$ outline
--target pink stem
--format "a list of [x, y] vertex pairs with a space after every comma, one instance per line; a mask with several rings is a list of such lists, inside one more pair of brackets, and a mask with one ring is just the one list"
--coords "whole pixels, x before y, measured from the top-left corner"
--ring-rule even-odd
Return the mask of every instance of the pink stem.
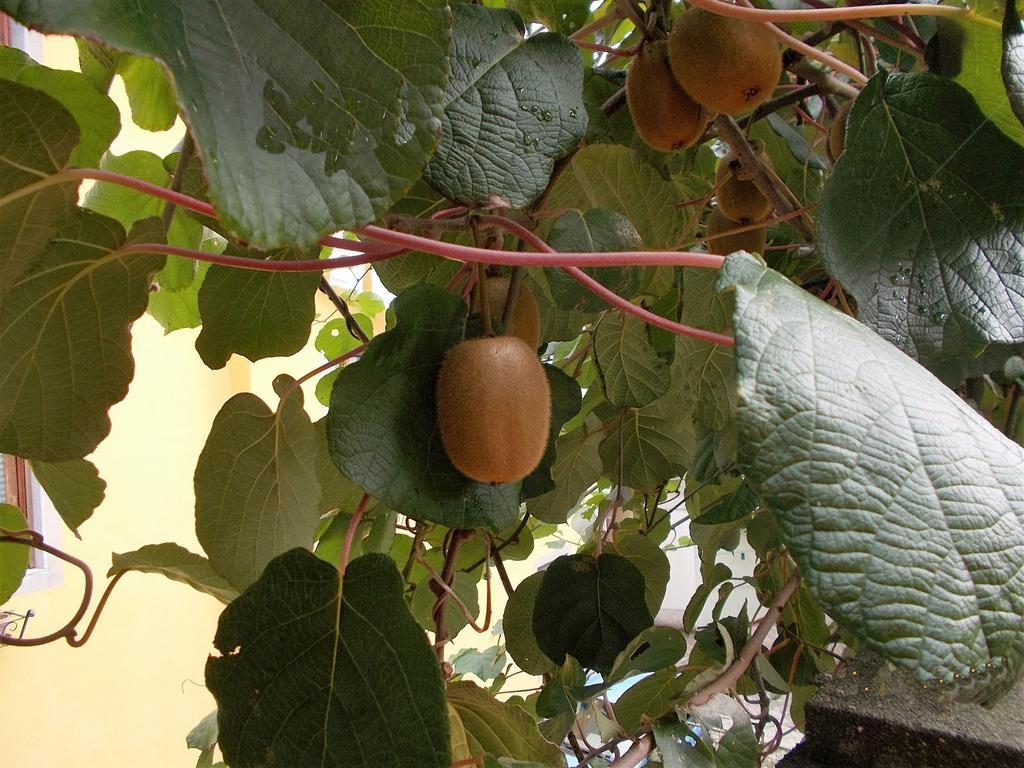
[[911, 3], [861, 6], [847, 6], [834, 8], [781, 10], [754, 8], [740, 6], [718, 0], [689, 0], [689, 4], [723, 16], [752, 21], [771, 22], [802, 22], [846, 20], [908, 15], [958, 16], [966, 14], [968, 9], [947, 6]]
[[[549, 248], [543, 253], [508, 252], [442, 242], [406, 233], [393, 231], [372, 225], [368, 225], [355, 230], [360, 236], [386, 243], [405, 249], [418, 250], [459, 261], [516, 266], [554, 267], [573, 266], [590, 267], [609, 266], [639, 266], [662, 265], [720, 268], [724, 260], [721, 256], [703, 253], [687, 252], [643, 251], [589, 253], [558, 253]], [[508, 225], [516, 223], [498, 216], [481, 216], [480, 223], [500, 226], [512, 232]]]
[[93, 180], [107, 182], [133, 189], [210, 217], [216, 217], [216, 210], [208, 203], [170, 189], [122, 174], [105, 170], [88, 168], [82, 169], [76, 169], [65, 170], [62, 174], [73, 178]]
[[365, 352], [367, 345], [363, 344], [327, 362], [297, 379], [281, 398], [282, 400], [295, 389], [302, 385], [302, 384], [320, 374], [339, 366], [348, 360], [358, 356]]
[[278, 272], [311, 272], [364, 265], [379, 262], [393, 257], [399, 254], [400, 250], [386, 252], [381, 255], [362, 254], [351, 256], [322, 259], [287, 261], [272, 261], [246, 257], [210, 253], [158, 243], [140, 243], [127, 245], [117, 249], [117, 253], [155, 253], [176, 256], [223, 266], [259, 271]]
[[[709, 331], [674, 322], [634, 304], [610, 290], [575, 266], [565, 266], [564, 271], [595, 294], [615, 307], [648, 323], [677, 334], [703, 341], [733, 347], [736, 341], [730, 336]], [[555, 250], [534, 233], [517, 223], [502, 217], [483, 217], [498, 220], [489, 222], [503, 227], [538, 250], [552, 252]], [[717, 256], [720, 267], [724, 257]]]
[[339, 562], [339, 572], [343, 578], [347, 567], [356, 531], [360, 524], [368, 502], [370, 497], [368, 493], [364, 493], [347, 527]]
[[462, 215], [468, 212], [468, 207], [460, 205], [448, 208], [438, 211], [431, 215], [431, 220], [435, 220]]

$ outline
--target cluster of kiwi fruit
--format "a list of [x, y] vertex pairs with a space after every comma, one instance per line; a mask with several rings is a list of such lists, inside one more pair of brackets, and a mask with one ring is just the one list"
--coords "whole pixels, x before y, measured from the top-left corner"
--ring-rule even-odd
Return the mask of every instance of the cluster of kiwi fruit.
[[[739, 232], [727, 233], [743, 226], [763, 221], [769, 217], [774, 207], [752, 180], [742, 177], [741, 163], [734, 151], [720, 161], [716, 173], [716, 196], [717, 206], [713, 209], [708, 222], [707, 243], [710, 252], [723, 255], [739, 250], [764, 254], [767, 238], [767, 225]], [[771, 163], [763, 148], [758, 147], [758, 159], [763, 167], [771, 169]]]
[[727, 17], [693, 7], [677, 18], [667, 40], [657, 40], [646, 43], [632, 62], [627, 73], [626, 89], [627, 101], [638, 134], [649, 146], [661, 151], [684, 149], [694, 145], [703, 135], [709, 121], [718, 113], [737, 114], [754, 108], [766, 99], [777, 86], [782, 67], [781, 50], [773, 35], [763, 24]]
[[[536, 352], [540, 339], [539, 309], [536, 300], [526, 285], [520, 285], [505, 334], [500, 336], [486, 335], [461, 341], [446, 353], [437, 378], [436, 399], [437, 422], [443, 447], [451, 462], [460, 473], [476, 481], [495, 484], [515, 482], [530, 474], [539, 464], [547, 447], [551, 417], [551, 396], [547, 377]], [[493, 277], [486, 280], [486, 302], [475, 299], [470, 311], [479, 313], [481, 303], [487, 303], [492, 322], [501, 319], [510, 288], [510, 277]]]

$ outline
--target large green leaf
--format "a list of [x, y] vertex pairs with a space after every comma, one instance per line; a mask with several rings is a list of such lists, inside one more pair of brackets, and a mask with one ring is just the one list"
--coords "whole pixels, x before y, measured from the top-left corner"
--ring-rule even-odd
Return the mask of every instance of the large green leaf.
[[111, 577], [120, 573], [132, 571], [161, 574], [169, 579], [185, 584], [226, 604], [238, 597], [239, 591], [214, 570], [208, 559], [174, 543], [150, 544], [131, 552], [112, 555], [112, 565], [108, 572]]
[[966, 14], [954, 18], [942, 17], [937, 19], [938, 26], [935, 34], [929, 41], [926, 53], [930, 70], [936, 74], [951, 78], [968, 90], [987, 117], [1002, 131], [1019, 143], [1024, 144], [1024, 129], [1013, 113], [1004, 84], [996, 74], [1000, 69], [1002, 49], [1001, 22], [1004, 4], [995, 0], [976, 0]]
[[[427, 575], [417, 585], [410, 603], [410, 609], [414, 617], [423, 628], [433, 632], [436, 628], [433, 612], [437, 597], [430, 587], [434, 580], [433, 575]], [[467, 608], [474, 621], [479, 616], [479, 599], [476, 579], [468, 573], [456, 572], [451, 588]], [[457, 602], [449, 597], [445, 603], [446, 630], [450, 638], [455, 638], [468, 624], [468, 620]]]
[[[732, 348], [679, 335], [675, 341], [675, 355], [672, 367], [673, 388], [689, 396], [693, 403], [693, 420], [697, 424], [711, 430], [721, 430], [731, 421], [735, 398], [735, 363]], [[731, 329], [731, 308], [726, 299], [713, 290], [717, 272], [708, 269], [684, 268], [684, 297], [681, 321], [692, 326], [728, 334]]]
[[686, 687], [686, 680], [678, 674], [676, 669], [672, 667], [661, 670], [643, 679], [624, 692], [614, 703], [614, 711], [617, 720], [627, 734], [634, 733], [642, 727], [644, 720], [653, 721], [671, 710], [675, 701], [683, 695]]
[[151, 277], [164, 263], [164, 256], [119, 252], [123, 244], [161, 242], [162, 228], [158, 220], [140, 221], [126, 241], [124, 229], [116, 221], [81, 209], [58, 233], [39, 265], [25, 275], [6, 293], [0, 306], [0, 451], [49, 462], [80, 458], [91, 452], [110, 431], [109, 407], [124, 398], [135, 369], [130, 349], [130, 325], [145, 311]]
[[675, 248], [690, 236], [697, 223], [696, 216], [688, 209], [676, 207], [681, 195], [675, 185], [664, 178], [654, 166], [646, 162], [633, 150], [621, 145], [589, 145], [575, 153], [556, 178], [545, 199], [545, 209], [550, 210], [604, 208], [620, 213], [630, 221], [648, 248]]
[[160, 59], [172, 75], [184, 113], [194, 132], [209, 180], [212, 199], [235, 234], [254, 245], [308, 244], [330, 231], [365, 223], [377, 217], [417, 179], [438, 137], [447, 64], [450, 12], [444, 0], [423, 0], [402, 5], [400, 14], [391, 0], [342, 3], [325, 0], [226, 0], [214, 4], [177, 0], [141, 5], [115, 0], [0, 0], [0, 10], [35, 28], [101, 39], [113, 47]]
[[140, 56], [123, 55], [118, 58], [116, 70], [123, 80], [131, 111], [133, 122], [144, 129], [152, 131], [163, 131], [172, 128], [178, 113], [177, 102], [173, 86], [161, 64], [152, 59]]
[[70, 164], [81, 167], [95, 166], [120, 131], [120, 116], [116, 105], [106, 94], [100, 93], [90, 86], [84, 75], [72, 71], [52, 69], [38, 64], [20, 50], [0, 47], [0, 77], [11, 80], [46, 93], [62, 104], [74, 118], [80, 129], [81, 140], [70, 156]]
[[1016, 5], [1016, 0], [1005, 3], [1002, 27], [1003, 45], [1001, 64], [1001, 74], [1011, 108], [1019, 122], [1024, 123], [1024, 29]]
[[537, 728], [535, 721], [523, 710], [513, 705], [499, 701], [469, 681], [449, 683], [447, 694], [448, 700], [458, 717], [465, 731], [469, 751], [472, 757], [482, 758], [486, 755], [539, 762], [543, 766], [563, 768], [566, 764], [564, 756], [558, 747], [544, 740]]
[[598, 447], [603, 437], [603, 432], [591, 432], [585, 427], [580, 427], [559, 437], [555, 444], [556, 457], [550, 471], [556, 487], [551, 491], [528, 501], [527, 508], [533, 516], [545, 522], [557, 524], [563, 523], [583, 495], [601, 475], [602, 467]]
[[[29, 564], [30, 548], [23, 544], [8, 542], [0, 542], [0, 606], [7, 602], [19, 587]], [[0, 504], [0, 528], [12, 531], [26, 530], [29, 526], [22, 512], [17, 507], [7, 504]]]
[[451, 47], [451, 72], [446, 90], [441, 143], [427, 167], [424, 177], [451, 200], [491, 204], [501, 200], [506, 207], [522, 208], [534, 201], [547, 187], [555, 162], [574, 148], [586, 132], [587, 114], [582, 101], [583, 66], [579, 49], [561, 35], [546, 33], [526, 37], [522, 18], [513, 11], [466, 4], [453, 5], [455, 44]]
[[545, 574], [535, 572], [523, 580], [509, 597], [502, 619], [502, 627], [505, 634], [506, 649], [518, 666], [525, 672], [532, 675], [545, 674], [555, 669], [555, 664], [541, 651], [534, 634], [532, 623], [535, 601]]
[[607, 401], [615, 407], [642, 407], [656, 400], [667, 392], [670, 384], [669, 365], [652, 346], [647, 324], [642, 320], [613, 311], [601, 319], [594, 332], [594, 357], [601, 374]]
[[653, 536], [629, 532], [619, 532], [610, 546], [609, 550], [631, 561], [643, 575], [645, 587], [645, 603], [652, 616], [656, 616], [663, 603], [670, 577], [670, 565], [668, 557]]
[[[198, 296], [199, 308], [203, 323], [201, 332], [196, 341], [196, 348], [206, 365], [214, 369], [222, 368], [234, 352], [254, 361], [267, 357], [292, 355], [300, 351], [309, 339], [311, 325], [315, 315], [315, 296], [321, 277], [319, 272], [294, 273], [248, 270], [215, 265], [207, 272]], [[258, 254], [230, 244], [226, 254], [275, 261], [288, 261], [318, 258], [319, 247], [282, 249], [268, 254]]]
[[441, 444], [434, 404], [435, 378], [446, 350], [462, 338], [466, 306], [459, 297], [432, 286], [419, 286], [400, 295], [393, 305], [397, 323], [392, 330], [373, 338], [361, 359], [341, 370], [335, 383], [327, 423], [328, 447], [336, 464], [346, 476], [396, 511], [414, 518], [461, 528], [485, 527], [496, 532], [515, 524], [519, 513], [520, 483], [493, 485], [470, 480], [453, 468]]
[[102, 502], [105, 496], [106, 482], [101, 478], [95, 465], [90, 461], [83, 459], [53, 463], [37, 461], [30, 462], [32, 473], [67, 526], [77, 535], [79, 527], [90, 518], [95, 510]]
[[645, 603], [643, 574], [628, 559], [614, 554], [605, 553], [596, 558], [590, 555], [568, 555], [557, 558], [546, 569], [536, 599], [533, 616], [533, 631], [541, 650], [556, 664], [563, 663], [567, 654], [575, 657], [583, 666], [607, 673], [615, 662], [617, 656], [635, 636], [654, 622]]
[[[630, 221], [621, 213], [601, 208], [590, 208], [584, 211], [568, 210], [556, 219], [547, 238], [551, 247], [558, 251], [583, 253], [588, 252], [640, 250], [643, 246], [642, 239]], [[551, 295], [559, 312], [595, 312], [607, 309], [607, 303], [561, 269], [545, 268], [544, 273]], [[612, 291], [627, 298], [633, 296], [640, 289], [645, 269], [640, 267], [602, 267], [583, 270]], [[573, 330], [578, 331], [581, 324], [577, 324]]]
[[262, 577], [222, 613], [214, 643], [221, 656], [208, 660], [205, 681], [218, 702], [219, 742], [226, 761], [235, 768], [275, 765], [326, 768], [449, 768], [452, 759], [443, 683], [436, 657], [405, 605], [402, 579], [390, 558], [370, 553], [350, 563], [341, 581], [335, 568], [302, 549], [285, 553], [270, 563]]
[[281, 376], [274, 384], [279, 394], [285, 392], [276, 411], [272, 412], [262, 400], [248, 392], [236, 395], [226, 402], [218, 414], [196, 465], [195, 482], [197, 536], [214, 569], [239, 590], [254, 582], [271, 559], [294, 547], [311, 547], [319, 518], [320, 485], [315, 472], [316, 460], [315, 430], [303, 407], [301, 388], [286, 392], [291, 380]]
[[1001, 134], [978, 109], [970, 95], [954, 82], [931, 75], [878, 76], [861, 93], [850, 112], [845, 150], [825, 188], [819, 210], [819, 230], [824, 264], [858, 300], [859, 319], [947, 381], [958, 381], [972, 368], [970, 359], [992, 344], [1012, 348], [1024, 344], [1024, 205], [1019, 193], [1024, 180], [1024, 149]]
[[623, 484], [641, 491], [649, 493], [668, 480], [681, 475], [685, 472], [694, 453], [695, 436], [690, 415], [689, 398], [673, 386], [665, 396], [642, 408], [626, 409], [600, 445], [599, 452], [606, 473], [609, 477], [617, 478], [621, 471]]
[[991, 702], [1013, 685], [1024, 667], [1024, 636], [1019, 629], [1024, 607], [1024, 449], [1005, 438], [938, 380], [882, 339], [742, 253], [727, 258], [719, 287], [735, 289], [741, 438], [739, 460], [747, 481], [775, 514], [788, 547], [824, 611], [852, 631], [868, 647], [913, 670], [918, 680], [953, 685], [962, 699]]
[[72, 210], [77, 199], [78, 180], [50, 179], [67, 167], [72, 153], [79, 141], [80, 132], [73, 117], [63, 105], [43, 92], [6, 80], [0, 80], [0, 178], [0, 296], [39, 261], [46, 247]]

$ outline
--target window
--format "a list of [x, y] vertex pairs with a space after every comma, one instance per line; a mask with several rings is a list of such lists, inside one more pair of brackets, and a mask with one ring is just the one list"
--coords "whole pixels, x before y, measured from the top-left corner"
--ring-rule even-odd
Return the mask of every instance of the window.
[[[55, 511], [33, 476], [27, 462], [23, 459], [0, 453], [0, 501], [18, 507], [24, 514], [30, 528], [42, 534], [48, 543], [59, 546], [60, 524]], [[60, 584], [60, 560], [33, 548], [30, 552], [29, 569], [18, 593], [25, 593]]]

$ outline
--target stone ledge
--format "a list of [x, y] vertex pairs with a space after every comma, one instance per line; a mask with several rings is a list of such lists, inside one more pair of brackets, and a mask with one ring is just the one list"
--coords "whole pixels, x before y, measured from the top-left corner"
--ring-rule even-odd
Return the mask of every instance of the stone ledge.
[[780, 768], [810, 768], [817, 765], [839, 768], [1020, 768], [1024, 765], [1024, 686], [1020, 685], [991, 709], [956, 702], [939, 690], [927, 689], [913, 681], [904, 670], [892, 668], [877, 657], [863, 652], [853, 663], [836, 674], [819, 679], [820, 688], [806, 706], [806, 741], [780, 764]]

